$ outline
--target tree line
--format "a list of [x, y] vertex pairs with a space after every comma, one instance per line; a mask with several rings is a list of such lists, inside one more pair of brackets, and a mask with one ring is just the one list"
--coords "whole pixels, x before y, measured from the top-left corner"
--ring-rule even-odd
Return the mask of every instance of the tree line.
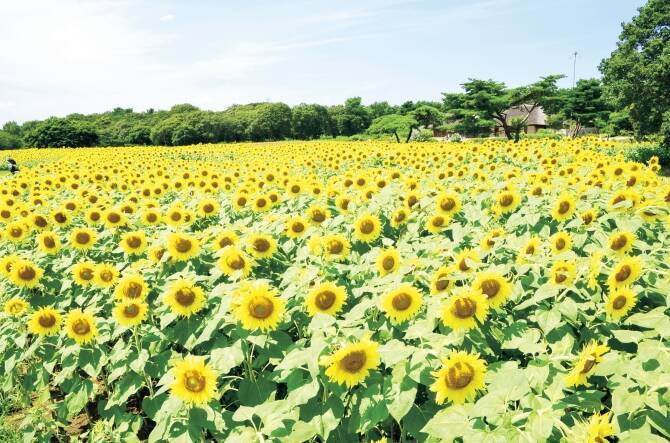
[[519, 140], [528, 123], [527, 116], [512, 117], [508, 110], [517, 106], [528, 112], [541, 107], [548, 116], [547, 126], [575, 135], [587, 127], [611, 135], [633, 135], [638, 138], [657, 138], [670, 148], [670, 3], [665, 0], [649, 0], [629, 23], [625, 23], [615, 51], [599, 65], [603, 78], [579, 80], [572, 88], [558, 88], [559, 75], [548, 75], [529, 85], [513, 88], [493, 80], [471, 79], [462, 84], [463, 91], [443, 94], [440, 101], [408, 101], [397, 106], [384, 101], [364, 105], [360, 97], [349, 98], [341, 105], [301, 104], [291, 107], [283, 103], [256, 103], [232, 106], [220, 112], [202, 110], [190, 104], [175, 105], [169, 110], [149, 110], [142, 112], [121, 108], [98, 114], [71, 114], [64, 118], [52, 117], [42, 121], [6, 122], [0, 131], [0, 148], [154, 145], [176, 146], [203, 143], [351, 137], [360, 134], [371, 136], [390, 136], [398, 142], [408, 141], [422, 129], [430, 134], [434, 131], [471, 137], [487, 137], [497, 126], [508, 139]]

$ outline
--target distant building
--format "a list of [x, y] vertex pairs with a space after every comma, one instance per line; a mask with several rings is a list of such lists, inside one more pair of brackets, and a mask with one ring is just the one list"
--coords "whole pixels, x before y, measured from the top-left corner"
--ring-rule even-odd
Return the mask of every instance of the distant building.
[[[532, 109], [532, 105], [520, 105], [509, 109], [505, 112], [507, 116], [507, 122], [509, 123], [511, 119], [517, 117], [524, 118], [528, 117], [526, 122], [526, 126], [524, 132], [527, 134], [532, 134], [537, 132], [541, 129], [545, 129], [548, 127], [547, 122], [547, 116], [541, 106], [538, 106]], [[500, 136], [504, 135], [504, 131], [501, 125], [499, 123], [494, 129], [494, 136]]]

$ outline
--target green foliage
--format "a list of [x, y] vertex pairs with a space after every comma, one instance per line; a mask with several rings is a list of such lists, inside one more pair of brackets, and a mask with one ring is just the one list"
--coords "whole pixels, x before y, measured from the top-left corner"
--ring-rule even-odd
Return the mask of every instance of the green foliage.
[[291, 113], [291, 126], [293, 137], [299, 139], [314, 139], [324, 135], [331, 134], [332, 123], [327, 108], [321, 105], [315, 104], [301, 104], [292, 108]]
[[602, 61], [600, 69], [603, 74], [603, 81], [607, 91], [615, 101], [618, 109], [628, 109], [636, 135], [642, 136], [658, 132], [663, 124], [663, 115], [670, 110], [670, 3], [666, 0], [650, 0], [641, 7], [637, 16], [623, 26], [616, 49], [609, 58]]
[[413, 136], [413, 141], [419, 142], [423, 142], [432, 141], [434, 137], [433, 131], [429, 129], [423, 129]]
[[644, 144], [636, 145], [626, 149], [625, 156], [627, 160], [646, 164], [654, 156], [658, 157], [659, 163], [663, 166], [670, 166], [670, 146], [667, 146], [660, 143], [655, 143], [653, 144]]
[[98, 135], [92, 127], [86, 123], [75, 121], [71, 119], [64, 119], [52, 117], [40, 123], [26, 135], [25, 139], [27, 145], [40, 148], [51, 147], [76, 147], [95, 146], [98, 141]]
[[411, 115], [391, 114], [376, 118], [370, 126], [367, 131], [368, 134], [375, 135], [387, 134], [394, 135], [397, 142], [400, 143], [401, 138], [406, 139], [410, 136], [411, 130], [417, 126], [418, 124], [417, 120]]
[[22, 146], [22, 142], [20, 137], [13, 134], [4, 130], [0, 130], [0, 149], [13, 149], [18, 148]]
[[362, 105], [362, 101], [360, 97], [354, 97], [346, 100], [344, 106], [335, 106], [330, 109], [332, 119], [333, 119], [337, 134], [347, 136], [364, 132], [370, 125], [372, 120], [370, 114], [366, 108]]

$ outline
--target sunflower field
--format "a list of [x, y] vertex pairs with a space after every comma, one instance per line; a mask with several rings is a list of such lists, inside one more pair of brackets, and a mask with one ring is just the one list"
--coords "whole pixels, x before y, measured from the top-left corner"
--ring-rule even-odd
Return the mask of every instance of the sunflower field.
[[645, 164], [625, 161], [623, 145], [586, 138], [573, 140], [487, 141], [483, 143], [289, 142], [158, 148], [100, 148], [15, 151], [21, 172], [0, 177], [0, 438], [4, 441], [86, 441], [365, 442], [374, 441], [555, 442], [664, 441], [670, 438], [670, 182], [660, 175], [656, 157]]

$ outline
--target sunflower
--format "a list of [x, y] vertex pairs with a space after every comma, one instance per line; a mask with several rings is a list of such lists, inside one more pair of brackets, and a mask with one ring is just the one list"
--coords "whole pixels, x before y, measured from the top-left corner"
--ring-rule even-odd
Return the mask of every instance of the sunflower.
[[103, 216], [102, 212], [99, 209], [95, 208], [91, 208], [86, 211], [85, 215], [85, 219], [88, 225], [93, 226], [99, 225], [102, 222]]
[[93, 283], [95, 276], [95, 263], [90, 262], [81, 262], [74, 265], [71, 270], [74, 282], [80, 286], [89, 286]]
[[147, 246], [147, 240], [144, 231], [139, 231], [135, 231], [124, 233], [121, 238], [120, 242], [120, 246], [127, 255], [139, 255], [143, 253]]
[[321, 243], [323, 246], [323, 251], [327, 260], [338, 261], [345, 259], [349, 254], [351, 246], [347, 238], [339, 234], [333, 234], [325, 236], [321, 239]]
[[57, 234], [52, 231], [43, 231], [38, 234], [36, 238], [37, 242], [37, 246], [39, 250], [47, 254], [54, 254], [58, 252], [61, 248], [61, 242]]
[[469, 249], [464, 249], [456, 255], [455, 259], [456, 267], [458, 270], [464, 273], [468, 273], [473, 272], [478, 265], [481, 261], [476, 251]]
[[550, 280], [553, 284], [558, 285], [567, 286], [571, 285], [574, 281], [576, 277], [576, 269], [574, 262], [570, 261], [556, 261], [553, 265], [551, 269], [551, 276]]
[[251, 259], [238, 248], [234, 246], [230, 246], [225, 248], [218, 262], [218, 266], [224, 274], [230, 277], [241, 278], [248, 276], [251, 271], [252, 264]]
[[538, 237], [531, 237], [519, 250], [517, 256], [517, 263], [524, 263], [531, 257], [535, 256], [541, 252], [541, 239]]
[[489, 305], [493, 307], [498, 307], [505, 303], [512, 293], [512, 286], [502, 274], [490, 271], [477, 274], [472, 284], [473, 291], [481, 292], [485, 296]]
[[51, 219], [57, 226], [62, 227], [67, 226], [71, 220], [69, 214], [65, 211], [61, 209], [58, 209], [51, 212], [50, 217]]
[[608, 277], [607, 283], [610, 288], [613, 289], [630, 286], [638, 279], [641, 274], [642, 268], [642, 263], [640, 259], [636, 257], [632, 258], [625, 258], [623, 259], [613, 267]]
[[633, 233], [625, 231], [621, 231], [613, 233], [609, 238], [608, 243], [609, 249], [615, 253], [619, 255], [624, 255], [632, 250], [635, 240], [635, 236]]
[[620, 287], [610, 292], [606, 301], [606, 312], [613, 320], [618, 320], [627, 314], [635, 305], [637, 301], [637, 295], [633, 290], [627, 287]]
[[469, 330], [476, 327], [478, 322], [482, 323], [488, 314], [489, 308], [486, 297], [482, 293], [475, 290], [466, 290], [459, 295], [455, 295], [450, 298], [442, 309], [441, 318], [444, 325], [449, 327], [454, 330]]
[[481, 248], [486, 251], [489, 251], [495, 247], [498, 242], [502, 241], [504, 234], [505, 236], [505, 231], [501, 228], [495, 228], [490, 231], [487, 234], [481, 241], [480, 244]]
[[348, 213], [350, 209], [350, 205], [352, 201], [350, 197], [349, 196], [341, 195], [336, 198], [336, 200], [335, 204], [338, 209], [340, 213], [344, 214]]
[[188, 317], [202, 309], [205, 303], [205, 298], [204, 291], [193, 282], [187, 279], [182, 278], [171, 283], [164, 294], [163, 299], [164, 303], [168, 305], [173, 313], [181, 316]]
[[160, 263], [165, 255], [166, 249], [164, 246], [160, 245], [154, 245], [148, 249], [148, 258], [154, 263]]
[[79, 227], [80, 228], [75, 228], [71, 231], [69, 239], [69, 243], [71, 247], [82, 251], [86, 251], [92, 248], [96, 240], [96, 232], [89, 228]]
[[105, 263], [100, 263], [95, 266], [94, 278], [93, 282], [97, 287], [101, 288], [105, 288], [113, 286], [118, 276], [118, 271], [113, 264]]
[[432, 295], [444, 293], [450, 289], [453, 286], [454, 282], [452, 278], [453, 268], [444, 266], [437, 269], [433, 275], [431, 279], [430, 287]]
[[211, 217], [218, 215], [220, 209], [220, 205], [215, 199], [211, 198], [206, 198], [198, 201], [198, 215], [204, 218]]
[[125, 275], [120, 279], [115, 289], [115, 297], [120, 300], [126, 299], [135, 300], [141, 300], [147, 297], [149, 290], [145, 281], [141, 275], [137, 274]]
[[376, 262], [376, 267], [379, 273], [383, 276], [397, 271], [400, 265], [400, 256], [398, 252], [395, 248], [390, 248], [381, 250], [377, 257]]
[[162, 217], [160, 211], [156, 208], [147, 208], [142, 211], [140, 217], [140, 221], [142, 225], [147, 226], [153, 226], [158, 225], [161, 221]]
[[601, 345], [594, 341], [592, 341], [582, 350], [578, 359], [571, 371], [567, 375], [565, 380], [568, 387], [583, 385], [587, 386], [587, 379], [593, 372], [596, 365], [602, 361], [602, 356], [609, 351], [609, 347], [605, 345]]
[[21, 259], [19, 256], [13, 255], [5, 255], [0, 260], [0, 271], [5, 278], [10, 278], [12, 273], [11, 271], [14, 263]]
[[378, 238], [381, 232], [381, 222], [377, 216], [369, 213], [367, 213], [360, 216], [355, 220], [354, 227], [354, 236], [359, 240], [368, 243], [372, 242]]
[[603, 414], [595, 413], [590, 418], [586, 429], [587, 439], [587, 443], [604, 443], [609, 441], [608, 437], [615, 436], [614, 428], [610, 422], [610, 413]]
[[20, 243], [28, 236], [29, 232], [29, 227], [22, 221], [16, 221], [8, 223], [6, 226], [3, 237], [9, 240], [14, 243]]
[[15, 317], [21, 316], [28, 309], [30, 305], [26, 301], [21, 298], [17, 297], [13, 297], [5, 302], [4, 306], [4, 310], [5, 314]]
[[260, 259], [270, 258], [277, 252], [277, 243], [275, 239], [268, 235], [262, 234], [252, 234], [247, 240], [247, 245], [246, 250], [254, 257]]
[[179, 204], [174, 204], [169, 207], [165, 215], [164, 220], [167, 225], [174, 227], [179, 227], [185, 223], [185, 211], [183, 207]]
[[391, 216], [390, 223], [393, 228], [397, 228], [400, 226], [405, 225], [408, 221], [410, 213], [408, 209], [402, 207], [395, 210]]
[[486, 362], [479, 358], [479, 354], [462, 351], [451, 351], [449, 357], [442, 359], [442, 369], [431, 373], [435, 378], [434, 383], [430, 386], [430, 390], [436, 393], [436, 404], [442, 404], [446, 401], [450, 401], [454, 404], [461, 404], [475, 399], [477, 392], [485, 390], [485, 386]]
[[32, 288], [37, 286], [44, 272], [45, 271], [31, 261], [23, 259], [18, 259], [11, 264], [11, 270], [10, 279], [17, 287]]
[[432, 234], [438, 234], [446, 229], [451, 221], [449, 217], [445, 215], [440, 214], [430, 215], [426, 221], [424, 226], [426, 230]]
[[103, 214], [103, 222], [107, 228], [114, 228], [124, 226], [127, 222], [126, 218], [123, 212], [119, 211], [115, 209], [107, 209]]
[[306, 220], [299, 216], [293, 216], [287, 220], [286, 225], [285, 231], [286, 235], [290, 238], [298, 238], [303, 236], [307, 230], [308, 225]]
[[247, 194], [239, 192], [232, 196], [231, 202], [233, 207], [235, 211], [241, 211], [247, 207], [249, 203], [249, 198]]
[[217, 397], [217, 388], [216, 386], [217, 376], [214, 370], [206, 364], [203, 357], [192, 356], [188, 356], [177, 362], [172, 369], [172, 373], [174, 380], [170, 388], [171, 394], [177, 397], [186, 403], [198, 405], [205, 405]]
[[581, 218], [583, 224], [588, 226], [598, 218], [598, 212], [594, 209], [589, 209], [585, 211], [584, 211], [580, 214], [580, 218]]
[[216, 235], [211, 244], [212, 250], [217, 251], [222, 249], [228, 246], [237, 245], [239, 238], [236, 233], [232, 230], [224, 230]]
[[568, 251], [572, 248], [572, 238], [569, 233], [564, 231], [560, 231], [553, 235], [550, 240], [551, 244], [552, 252], [554, 255], [558, 255], [564, 253]]
[[346, 299], [346, 292], [345, 288], [330, 282], [324, 282], [311, 289], [306, 299], [306, 307], [309, 315], [313, 316], [319, 313], [335, 316], [341, 309]]
[[459, 212], [461, 208], [462, 204], [461, 200], [458, 194], [452, 191], [447, 191], [438, 195], [436, 199], [436, 210], [441, 214], [446, 216], [451, 217]]
[[146, 319], [148, 309], [148, 305], [144, 302], [140, 300], [133, 300], [128, 299], [117, 302], [112, 311], [113, 316], [120, 325], [127, 328], [138, 325]]
[[307, 217], [312, 225], [320, 225], [324, 222], [330, 217], [330, 213], [328, 209], [322, 206], [318, 205], [311, 205], [307, 210]]
[[282, 319], [285, 309], [285, 301], [277, 296], [275, 290], [266, 284], [259, 284], [253, 286], [248, 292], [244, 294], [235, 310], [235, 315], [245, 329], [250, 330], [263, 330], [261, 331], [275, 330]]
[[379, 366], [380, 360], [377, 343], [366, 337], [359, 342], [347, 344], [329, 356], [324, 357], [320, 362], [322, 366], [327, 366], [325, 373], [331, 381], [351, 388], [362, 382], [368, 375], [369, 371]]
[[61, 314], [56, 310], [50, 307], [44, 307], [34, 312], [28, 322], [28, 330], [33, 334], [47, 336], [56, 334], [60, 329], [62, 321]]
[[416, 316], [422, 305], [422, 296], [420, 291], [409, 284], [403, 284], [384, 295], [381, 300], [381, 309], [393, 324], [400, 324]]
[[169, 233], [167, 240], [167, 249], [171, 258], [177, 261], [186, 261], [198, 255], [200, 250], [200, 245], [198, 239], [191, 235], [184, 233]]
[[571, 195], [566, 193], [562, 193], [558, 198], [551, 212], [551, 215], [556, 221], [561, 222], [570, 219], [573, 215], [575, 211], [576, 207], [575, 198]]
[[96, 321], [94, 317], [90, 312], [85, 312], [78, 309], [69, 311], [66, 322], [66, 331], [68, 336], [74, 340], [77, 344], [82, 345], [93, 341], [98, 334], [96, 326]]
[[512, 212], [519, 206], [521, 200], [519, 194], [512, 190], [505, 190], [496, 196], [495, 204], [492, 209], [494, 213], [500, 214], [504, 214]]

